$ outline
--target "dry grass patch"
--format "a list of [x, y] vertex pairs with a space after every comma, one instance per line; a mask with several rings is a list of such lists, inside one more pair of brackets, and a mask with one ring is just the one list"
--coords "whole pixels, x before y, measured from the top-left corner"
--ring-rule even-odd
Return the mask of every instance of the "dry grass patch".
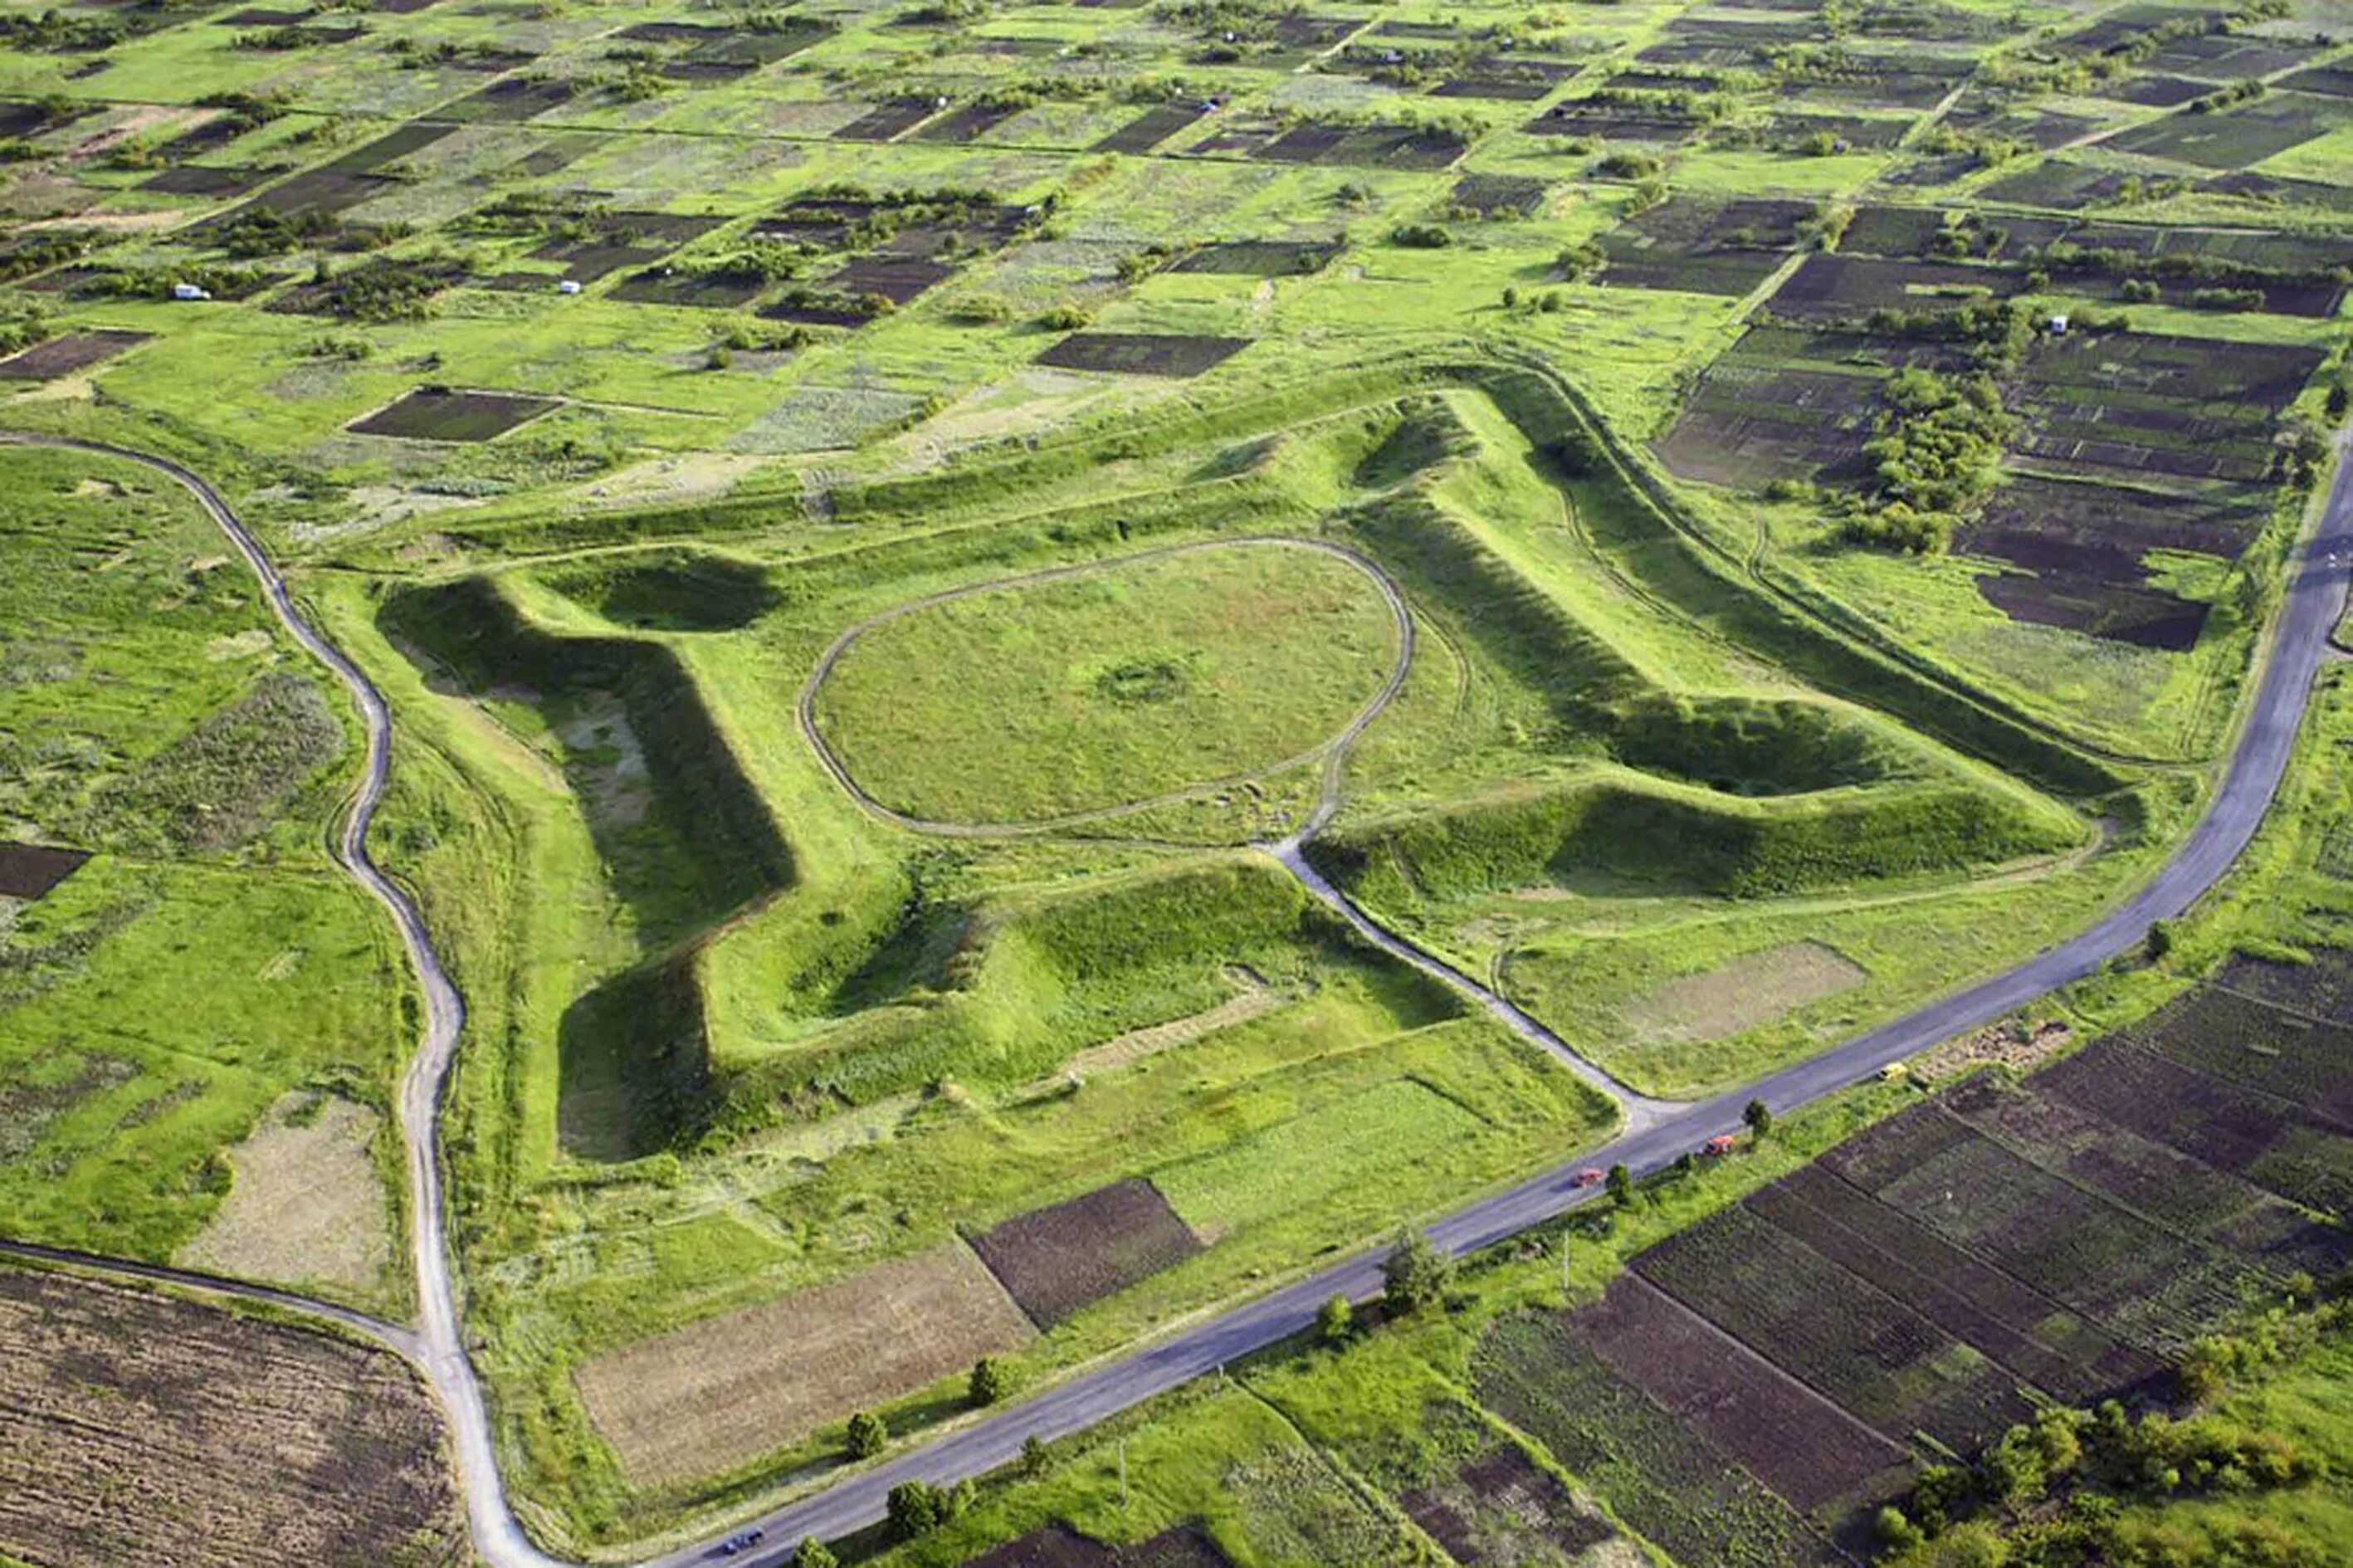
[[62, 1276], [0, 1268], [0, 1409], [8, 1412], [0, 1449], [0, 1554], [58, 1568], [166, 1563], [177, 1568], [247, 1568], [265, 1563], [365, 1563], [374, 1568], [451, 1568], [471, 1561], [454, 1486], [443, 1460], [438, 1414], [407, 1367], [389, 1352], [184, 1301]]
[[2030, 1024], [2009, 1020], [1947, 1041], [1912, 1060], [1908, 1069], [1916, 1076], [1933, 1084], [1988, 1064], [2006, 1067], [2022, 1075], [2039, 1066], [2063, 1049], [2073, 1040], [2073, 1032], [2063, 1022], [2049, 1021]]
[[381, 1122], [375, 1112], [347, 1100], [297, 1092], [280, 1098], [253, 1134], [226, 1152], [234, 1176], [230, 1192], [206, 1225], [176, 1255], [179, 1265], [214, 1273], [372, 1295], [384, 1289], [392, 1267], [392, 1238], [388, 1203], [369, 1151]]
[[1236, 994], [1214, 1008], [1130, 1032], [1076, 1053], [1069, 1062], [1064, 1075], [1083, 1079], [1144, 1060], [1254, 1019], [1283, 1004], [1290, 999], [1268, 986], [1259, 975], [1241, 966], [1230, 966], [1224, 974], [1236, 988]]
[[952, 1244], [916, 1255], [882, 1262], [851, 1277], [681, 1328], [597, 1357], [579, 1368], [575, 1379], [598, 1431], [613, 1446], [631, 1483], [644, 1487], [690, 1479], [738, 1467], [858, 1410], [880, 1405], [967, 1368], [981, 1355], [1015, 1349], [1032, 1336], [1029, 1324], [967, 1247]]
[[1714, 969], [1663, 983], [1627, 1003], [1620, 1011], [1629, 1030], [1646, 1044], [1724, 1039], [1775, 1020], [1799, 1007], [1850, 989], [1867, 978], [1867, 971], [1829, 945], [1802, 940], [1745, 955]]

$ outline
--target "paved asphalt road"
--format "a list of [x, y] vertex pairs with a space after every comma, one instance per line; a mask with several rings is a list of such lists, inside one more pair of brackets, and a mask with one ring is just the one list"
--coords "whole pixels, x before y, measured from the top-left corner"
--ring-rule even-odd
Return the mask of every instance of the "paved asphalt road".
[[[2009, 970], [1717, 1099], [1694, 1106], [1446, 1217], [1429, 1228], [1437, 1243], [1457, 1254], [1486, 1245], [1558, 1215], [1594, 1192], [1572, 1185], [1576, 1170], [1622, 1161], [1639, 1175], [1660, 1169], [1715, 1134], [1736, 1130], [1750, 1097], [1785, 1112], [1861, 1080], [1942, 1040], [1994, 1021], [2042, 994], [2083, 978], [2142, 941], [2151, 922], [2179, 915], [2216, 882], [2251, 840], [2282, 778], [2313, 680], [2347, 602], [2348, 562], [2353, 562], [2353, 463], [2341, 465], [2316, 534], [2298, 558], [2255, 698], [2219, 793], [2180, 850], [2150, 882], [2091, 928]], [[1379, 1253], [1366, 1253], [1205, 1321], [754, 1521], [765, 1535], [758, 1549], [732, 1560], [765, 1568], [784, 1563], [800, 1537], [835, 1538], [882, 1518], [889, 1488], [911, 1478], [947, 1483], [1015, 1461], [1029, 1436], [1049, 1440], [1081, 1430], [1311, 1326], [1319, 1305], [1335, 1293], [1360, 1299], [1377, 1292]], [[657, 1559], [657, 1568], [676, 1568], [710, 1559], [707, 1545]]]
[[[2254, 701], [2218, 795], [2179, 852], [2150, 883], [2086, 932], [2006, 972], [1718, 1099], [1665, 1113], [1602, 1149], [1468, 1206], [1429, 1227], [1449, 1251], [1473, 1250], [1557, 1215], [1592, 1194], [1572, 1184], [1575, 1171], [1620, 1161], [1639, 1173], [1656, 1170], [1717, 1133], [1734, 1130], [1749, 1097], [1788, 1111], [2084, 976], [2141, 941], [2150, 922], [2179, 914], [2212, 885], [2250, 841], [2282, 777], [2314, 676], [2347, 601], [2348, 562], [2353, 559], [2353, 466], [2341, 467], [2316, 536], [2300, 555]], [[496, 1568], [544, 1568], [553, 1563], [527, 1541], [511, 1512], [495, 1463], [482, 1393], [463, 1351], [448, 1258], [434, 1122], [464, 1012], [414, 906], [367, 858], [364, 837], [388, 776], [389, 717], [381, 694], [297, 609], [280, 575], [225, 502], [201, 479], [171, 461], [95, 442], [0, 433], [0, 439], [76, 447], [142, 462], [179, 482], [200, 500], [255, 572], [281, 623], [352, 691], [368, 726], [368, 766], [336, 846], [339, 861], [392, 912], [428, 999], [427, 1034], [403, 1085], [400, 1111], [408, 1149], [422, 1323], [416, 1337], [370, 1320], [353, 1323], [413, 1354], [433, 1383], [451, 1422], [477, 1549]], [[838, 1537], [880, 1520], [890, 1487], [911, 1478], [949, 1483], [1014, 1461], [1026, 1440], [1070, 1435], [1309, 1327], [1320, 1303], [1335, 1293], [1363, 1299], [1378, 1289], [1378, 1254], [1366, 1253], [1117, 1359], [754, 1521], [765, 1538], [731, 1561], [761, 1568], [783, 1564], [801, 1536]], [[357, 1317], [288, 1294], [153, 1267], [14, 1245], [5, 1250], [140, 1277], [195, 1284], [345, 1319]], [[647, 1568], [708, 1563], [718, 1552], [706, 1542], [651, 1561]]]

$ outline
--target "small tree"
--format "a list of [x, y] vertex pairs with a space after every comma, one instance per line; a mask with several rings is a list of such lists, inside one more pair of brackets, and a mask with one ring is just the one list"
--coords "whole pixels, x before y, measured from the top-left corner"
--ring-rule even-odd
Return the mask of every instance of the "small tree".
[[861, 1411], [851, 1415], [848, 1424], [847, 1446], [849, 1458], [865, 1459], [880, 1454], [888, 1444], [888, 1429], [880, 1416], [871, 1412]]
[[1354, 1332], [1354, 1314], [1352, 1305], [1345, 1295], [1336, 1293], [1324, 1303], [1318, 1313], [1317, 1327], [1318, 1337], [1325, 1345], [1337, 1345], [1348, 1340]]
[[920, 1479], [911, 1479], [892, 1488], [886, 1499], [886, 1518], [894, 1535], [902, 1540], [913, 1540], [934, 1530], [949, 1517], [950, 1497], [944, 1489]]
[[1050, 1462], [1046, 1445], [1037, 1436], [1033, 1435], [1024, 1440], [1020, 1461], [1020, 1472], [1025, 1477], [1033, 1478], [1042, 1476], [1046, 1471]]
[[968, 1382], [968, 1397], [972, 1405], [982, 1406], [993, 1404], [1002, 1400], [1009, 1390], [1009, 1379], [1003, 1363], [994, 1357], [983, 1356], [973, 1366]]
[[2146, 955], [2151, 962], [2162, 961], [2172, 950], [2175, 941], [2175, 933], [2172, 922], [2161, 919], [2151, 923], [2146, 939]]
[[827, 1546], [815, 1536], [805, 1537], [797, 1547], [792, 1559], [793, 1568], [838, 1568], [838, 1560]]
[[1772, 1110], [1762, 1099], [1752, 1098], [1746, 1107], [1743, 1113], [1744, 1122], [1756, 1138], [1760, 1140], [1769, 1136], [1773, 1125], [1774, 1116]]
[[1452, 1280], [1453, 1262], [1419, 1231], [1409, 1229], [1403, 1231], [1381, 1267], [1385, 1282], [1384, 1299], [1390, 1312], [1400, 1315], [1429, 1306], [1441, 1299]]
[[1633, 1198], [1633, 1186], [1630, 1172], [1626, 1165], [1618, 1162], [1609, 1168], [1606, 1181], [1606, 1191], [1612, 1201], [1622, 1207], [1630, 1205]]

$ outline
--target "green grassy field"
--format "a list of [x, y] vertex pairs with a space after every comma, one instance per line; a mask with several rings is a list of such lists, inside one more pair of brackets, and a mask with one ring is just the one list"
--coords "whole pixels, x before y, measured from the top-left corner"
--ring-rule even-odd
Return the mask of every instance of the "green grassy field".
[[[0, 426], [122, 441], [203, 471], [290, 566], [301, 600], [388, 694], [396, 739], [375, 853], [416, 895], [469, 1008], [444, 1132], [465, 1301], [519, 1508], [551, 1549], [611, 1554], [820, 1481], [841, 1449], [831, 1425], [702, 1477], [633, 1487], [575, 1379], [596, 1358], [913, 1260], [1124, 1181], [1149, 1181], [1199, 1249], [1049, 1324], [1008, 1360], [1024, 1389], [1606, 1138], [1614, 1116], [1548, 1060], [1352, 936], [1255, 844], [1338, 808], [1306, 853], [1373, 917], [1497, 987], [1630, 1086], [1670, 1097], [1726, 1090], [2080, 929], [2177, 844], [2211, 784], [2326, 449], [2353, 238], [2337, 90], [2289, 78], [2346, 58], [2337, 0], [2172, 18], [2052, 3], [1790, 8], [1268, 4], [334, 6], [289, 31], [184, 6], [0, 5]], [[0, 915], [0, 1205], [44, 1239], [169, 1256], [217, 1213], [233, 1151], [293, 1089], [330, 1089], [380, 1109], [417, 1020], [391, 931], [322, 852], [356, 756], [342, 698], [278, 633], [206, 520], [144, 469], [0, 448], [0, 834], [99, 852], [47, 899]], [[1460, 1317], [1263, 1366], [1128, 1422], [1134, 1496], [1114, 1505], [1105, 1442], [897, 1555], [938, 1563], [1052, 1518], [1127, 1542], [1197, 1520], [1236, 1563], [1626, 1558], [1625, 1528], [1476, 1404], [1470, 1348], [1489, 1317], [1557, 1291], [1558, 1259], [1494, 1264]], [[2172, 966], [2100, 978], [2069, 1000], [2086, 1024], [2128, 1016], [2238, 938], [2337, 935], [2325, 852], [2274, 832], [2227, 913], [2184, 928]], [[1582, 1295], [1642, 1246], [1906, 1097], [1882, 1087], [1829, 1108], [1767, 1152], [1667, 1183], [1568, 1267]], [[902, 1439], [958, 1414], [953, 1380], [871, 1390]], [[1363, 561], [1402, 595], [1413, 653], [1387, 707], [1336, 752], [1407, 647]], [[2305, 769], [2296, 804], [2334, 810], [2333, 781]], [[366, 428], [394, 404], [426, 422], [401, 437]]]
[[[0, 1089], [10, 1106], [0, 1181], [16, 1235], [164, 1261], [198, 1234], [230, 1184], [225, 1156], [289, 1090], [309, 1086], [386, 1108], [400, 1054], [406, 984], [396, 944], [364, 897], [332, 872], [322, 845], [351, 747], [339, 701], [315, 682], [260, 605], [250, 578], [195, 503], [146, 470], [78, 454], [2, 450], [0, 657], [13, 675], [0, 690], [0, 736], [10, 759], [0, 792], [0, 838], [74, 845], [95, 857], [38, 901], [0, 900]], [[378, 1176], [397, 1172], [397, 1150], [375, 1149]], [[280, 1277], [306, 1278], [300, 1255], [285, 1256]], [[370, 1306], [402, 1298], [396, 1279]]]
[[1375, 696], [1405, 652], [1375, 582], [1345, 558], [1239, 544], [1145, 559], [1078, 576], [985, 590], [910, 611], [857, 631], [815, 691], [817, 728], [859, 785], [892, 810], [945, 822], [1023, 823], [1125, 805], [1280, 768], [1329, 743]]

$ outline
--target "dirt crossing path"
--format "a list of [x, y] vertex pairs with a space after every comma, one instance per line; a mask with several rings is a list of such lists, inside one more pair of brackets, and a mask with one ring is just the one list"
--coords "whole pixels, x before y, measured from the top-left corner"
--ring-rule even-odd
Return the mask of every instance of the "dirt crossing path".
[[[227, 502], [201, 476], [168, 459], [94, 440], [0, 431], [5, 441], [88, 451], [141, 464], [177, 482], [197, 500], [253, 572], [274, 615], [290, 636], [339, 679], [362, 714], [365, 731], [365, 761], [333, 845], [334, 858], [392, 916], [426, 1001], [426, 1028], [402, 1080], [397, 1107], [409, 1181], [409, 1223], [420, 1322], [406, 1345], [387, 1340], [417, 1362], [432, 1383], [449, 1423], [476, 1550], [496, 1568], [551, 1568], [554, 1562], [533, 1546], [508, 1507], [481, 1389], [463, 1345], [461, 1319], [451, 1271], [438, 1140], [438, 1112], [466, 1014], [461, 997], [445, 971], [417, 905], [371, 859], [364, 842], [389, 779], [391, 728], [386, 700], [355, 664], [311, 623], [297, 606], [283, 575]], [[237, 1292], [250, 1298], [271, 1299], [350, 1322], [343, 1310], [255, 1287]], [[160, 1276], [135, 1265], [129, 1271]]]
[[[1736, 1130], [1751, 1097], [1786, 1112], [1848, 1086], [1944, 1039], [1990, 1022], [2139, 945], [2152, 921], [2180, 915], [2217, 883], [2253, 837], [2284, 776], [2315, 677], [2346, 606], [2353, 542], [2353, 465], [2341, 464], [2313, 537], [2299, 549], [2257, 684], [2219, 790], [2181, 846], [2151, 880], [2087, 930], [1998, 975], [1710, 1102], [1667, 1109], [1604, 1147], [1453, 1212], [1429, 1228], [1449, 1252], [1472, 1251], [1553, 1218], [1593, 1195], [1575, 1181], [1578, 1168], [1618, 1161], [1642, 1174], [1662, 1168], [1711, 1135]], [[428, 1000], [427, 1030], [404, 1082], [399, 1108], [407, 1154], [422, 1320], [416, 1334], [290, 1294], [155, 1266], [11, 1244], [1, 1252], [227, 1292], [337, 1319], [411, 1354], [434, 1385], [452, 1426], [477, 1551], [496, 1568], [555, 1568], [523, 1535], [506, 1502], [480, 1388], [464, 1351], [448, 1264], [436, 1117], [464, 1013], [413, 904], [367, 857], [364, 839], [388, 776], [389, 719], [382, 695], [297, 609], [280, 573], [227, 505], [200, 478], [169, 460], [92, 441], [0, 432], [0, 439], [81, 449], [145, 464], [195, 494], [255, 572], [282, 625], [347, 686], [367, 723], [367, 766], [335, 846], [338, 861], [393, 914]], [[1366, 1298], [1379, 1288], [1378, 1252], [1367, 1252], [1226, 1309], [762, 1516], [762, 1545], [730, 1560], [754, 1568], [784, 1568], [801, 1536], [837, 1537], [881, 1519], [889, 1488], [910, 1478], [944, 1483], [986, 1473], [1018, 1458], [1024, 1442], [1071, 1435], [1308, 1328], [1331, 1294]], [[645, 1568], [687, 1568], [713, 1557], [710, 1539], [649, 1560]]]

